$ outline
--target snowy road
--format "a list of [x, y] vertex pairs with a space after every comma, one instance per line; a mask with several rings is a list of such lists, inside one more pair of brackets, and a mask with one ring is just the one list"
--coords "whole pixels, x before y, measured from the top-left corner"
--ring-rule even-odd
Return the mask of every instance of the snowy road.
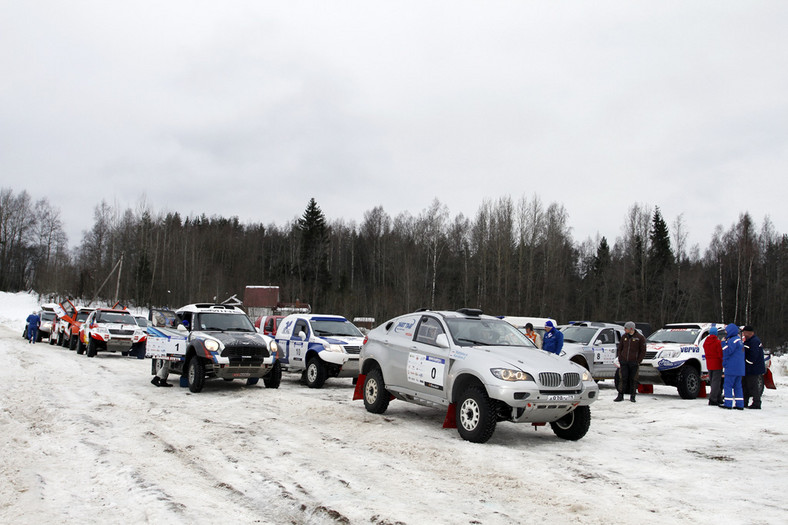
[[103, 353], [92, 359], [49, 344], [28, 345], [21, 339], [19, 326], [0, 325], [1, 379], [0, 414], [3, 460], [0, 464], [0, 523], [90, 522], [101, 523], [425, 523], [663, 523], [668, 522], [783, 523], [788, 509], [783, 488], [788, 480], [788, 377], [776, 376], [779, 389], [766, 391], [763, 411], [724, 411], [707, 405], [705, 400], [681, 401], [672, 388], [656, 387], [653, 395], [640, 395], [637, 403], [613, 403], [613, 385], [601, 384], [601, 399], [592, 406], [592, 426], [587, 436], [577, 443], [558, 440], [548, 428], [500, 423], [490, 443], [480, 445], [463, 441], [454, 430], [442, 429], [443, 412], [394, 401], [383, 416], [366, 413], [360, 400], [353, 403], [350, 379], [330, 379], [322, 390], [309, 390], [287, 373], [279, 390], [211, 380], [199, 395], [182, 388], [158, 389], [149, 384], [150, 362]]

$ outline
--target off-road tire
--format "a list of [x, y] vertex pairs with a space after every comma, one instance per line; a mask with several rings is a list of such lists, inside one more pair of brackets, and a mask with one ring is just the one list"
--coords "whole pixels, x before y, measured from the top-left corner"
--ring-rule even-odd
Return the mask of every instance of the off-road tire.
[[199, 357], [193, 356], [189, 361], [187, 365], [187, 375], [189, 390], [194, 393], [199, 393], [203, 389], [205, 378], [205, 367]]
[[700, 391], [701, 382], [699, 372], [692, 366], [685, 364], [680, 370], [677, 379], [677, 389], [679, 394], [682, 399], [693, 399], [697, 398]]
[[368, 373], [365, 378], [363, 388], [363, 397], [364, 405], [367, 411], [372, 413], [381, 414], [387, 410], [390, 399], [390, 394], [386, 391], [381, 369], [375, 368]]
[[324, 384], [327, 378], [328, 373], [325, 365], [319, 357], [315, 356], [309, 360], [305, 371], [306, 383], [309, 388], [321, 388]]
[[281, 363], [277, 360], [274, 364], [272, 368], [267, 375], [263, 377], [263, 381], [266, 388], [276, 389], [280, 387], [282, 375], [282, 370]]
[[69, 339], [69, 343], [68, 346], [69, 350], [75, 350], [77, 346], [78, 342], [78, 336], [72, 334]]
[[97, 353], [97, 345], [92, 337], [88, 337], [87, 353], [87, 357], [95, 357]]
[[458, 399], [455, 406], [455, 413], [458, 432], [463, 439], [476, 443], [485, 443], [490, 439], [496, 427], [496, 415], [493, 409], [492, 402], [483, 387], [476, 385], [467, 388]]
[[579, 406], [574, 410], [559, 420], [550, 423], [553, 432], [559, 437], [563, 439], [575, 441], [580, 439], [586, 434], [590, 427], [591, 415], [589, 406]]

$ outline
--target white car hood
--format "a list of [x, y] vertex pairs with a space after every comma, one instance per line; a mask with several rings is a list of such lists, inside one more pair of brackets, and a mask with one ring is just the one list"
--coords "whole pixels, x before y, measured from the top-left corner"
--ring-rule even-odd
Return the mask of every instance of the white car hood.
[[[575, 365], [566, 359], [546, 351], [527, 347], [495, 346], [485, 346], [481, 347], [462, 347], [457, 351], [464, 351], [468, 353], [477, 352], [483, 352], [490, 356], [490, 366], [510, 366], [528, 372], [536, 371], [541, 372], [556, 372], [563, 373], [577, 370], [578, 365]], [[494, 364], [494, 358], [500, 359], [500, 364]]]

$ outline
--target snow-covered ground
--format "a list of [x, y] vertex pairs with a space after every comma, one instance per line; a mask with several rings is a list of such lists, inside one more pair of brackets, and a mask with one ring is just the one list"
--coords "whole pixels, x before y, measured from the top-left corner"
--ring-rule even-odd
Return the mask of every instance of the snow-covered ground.
[[706, 399], [681, 400], [673, 388], [655, 386], [655, 394], [639, 395], [637, 403], [613, 403], [613, 384], [601, 383], [601, 399], [592, 406], [592, 427], [584, 439], [572, 443], [556, 438], [549, 428], [501, 423], [487, 445], [464, 442], [454, 430], [442, 429], [443, 412], [394, 401], [384, 415], [367, 414], [361, 401], [353, 401], [350, 379], [330, 379], [322, 390], [309, 390], [287, 373], [278, 390], [212, 380], [199, 395], [182, 388], [154, 388], [150, 383], [150, 362], [103, 353], [92, 359], [49, 344], [28, 345], [21, 337], [24, 319], [37, 304], [30, 295], [0, 293], [0, 433], [3, 459], [0, 463], [0, 522], [5, 523], [371, 523], [375, 524], [646, 523], [785, 523], [788, 512], [785, 489], [788, 479], [788, 379], [783, 358], [773, 364], [778, 390], [766, 390], [762, 411], [725, 411], [707, 405]]

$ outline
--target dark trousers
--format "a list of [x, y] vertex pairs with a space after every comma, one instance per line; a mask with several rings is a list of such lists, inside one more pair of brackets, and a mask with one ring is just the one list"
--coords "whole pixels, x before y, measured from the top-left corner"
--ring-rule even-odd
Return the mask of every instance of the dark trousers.
[[715, 404], [723, 404], [722, 391], [723, 384], [722, 371], [720, 368], [719, 370], [709, 370], [709, 378], [710, 388], [709, 401]]
[[752, 406], [757, 407], [761, 407], [761, 394], [759, 386], [759, 379], [760, 375], [747, 375], [742, 378], [742, 386], [744, 402], [744, 406], [749, 405], [749, 399], [752, 398]]
[[629, 394], [633, 397], [636, 393], [636, 383], [639, 364], [636, 362], [620, 362], [620, 371], [619, 392], [622, 394]]

